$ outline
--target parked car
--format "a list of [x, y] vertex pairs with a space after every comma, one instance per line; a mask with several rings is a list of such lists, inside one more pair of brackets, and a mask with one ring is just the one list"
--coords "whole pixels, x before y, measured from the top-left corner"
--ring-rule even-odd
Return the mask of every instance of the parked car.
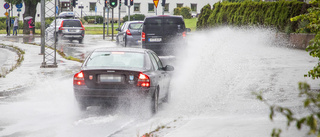
[[141, 45], [141, 33], [142, 29], [143, 21], [128, 21], [124, 23], [121, 28], [115, 29], [119, 32], [118, 33], [116, 37], [116, 40], [117, 44], [123, 45], [125, 47], [135, 45]]
[[116, 100], [123, 99], [128, 100], [133, 99], [138, 96], [144, 100], [148, 100], [151, 101], [151, 109], [154, 114], [158, 111], [158, 104], [160, 100], [168, 101], [170, 96], [169, 86], [170, 84], [171, 76], [169, 71], [174, 71], [173, 67], [169, 65], [163, 66], [161, 61], [157, 55], [151, 50], [139, 48], [101, 48], [95, 50], [88, 55], [81, 67], [81, 71], [75, 74], [73, 80], [74, 95], [81, 109], [84, 110], [89, 106], [97, 104], [109, 104], [116, 103]]
[[182, 17], [183, 16], [177, 16], [162, 15], [158, 16], [146, 17], [143, 24], [142, 35], [142, 48], [150, 49], [157, 53], [159, 55], [171, 54], [175, 54], [175, 49], [179, 49], [185, 47], [187, 43], [185, 38], [187, 33], [191, 30], [190, 29], [185, 27], [185, 23]]
[[56, 36], [57, 36], [55, 40], [57, 41], [60, 39], [66, 39], [72, 42], [72, 40], [78, 40], [80, 44], [81, 43], [82, 43], [85, 33], [85, 29], [82, 24], [82, 22], [78, 19], [56, 19], [56, 28], [55, 25], [55, 21], [52, 22], [49, 27], [47, 27], [45, 32], [46, 38], [47, 39], [54, 39], [55, 34], [54, 30], [56, 29]]

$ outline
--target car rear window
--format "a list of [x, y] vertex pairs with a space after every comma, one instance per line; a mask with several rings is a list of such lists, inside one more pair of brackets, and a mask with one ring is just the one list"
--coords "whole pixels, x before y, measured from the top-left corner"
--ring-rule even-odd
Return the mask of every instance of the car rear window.
[[76, 20], [64, 20], [63, 23], [63, 27], [81, 27], [81, 25], [80, 21]]
[[129, 26], [130, 29], [136, 30], [140, 30], [142, 27], [142, 23], [131, 23]]
[[98, 67], [114, 67], [133, 68], [144, 68], [144, 55], [143, 53], [133, 52], [95, 52], [91, 54], [86, 63], [86, 66], [91, 67], [91, 66]]

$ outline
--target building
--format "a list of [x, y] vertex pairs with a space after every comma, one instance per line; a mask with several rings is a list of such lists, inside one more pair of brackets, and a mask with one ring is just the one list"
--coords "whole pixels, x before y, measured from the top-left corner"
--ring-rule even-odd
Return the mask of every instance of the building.
[[[146, 16], [163, 15], [161, 14], [168, 15], [173, 15], [174, 8], [179, 7], [190, 7], [192, 10], [192, 15], [194, 16], [200, 13], [201, 9], [207, 4], [212, 5], [220, 0], [178, 0], [180, 1], [172, 0], [166, 0], [166, 3], [164, 7], [162, 7], [162, 0], [159, 1], [157, 8], [155, 6], [152, 0], [134, 0], [134, 4], [130, 8], [130, 15], [137, 14], [143, 14]], [[70, 8], [71, 4], [69, 0], [57, 0], [60, 8], [58, 12], [65, 11], [74, 11], [76, 16], [81, 17], [81, 12], [83, 17], [86, 16], [102, 16], [103, 14], [104, 0], [78, 0], [75, 8], [71, 7]], [[129, 11], [128, 7], [124, 5], [124, 0], [119, 0], [121, 1], [120, 12], [121, 17], [128, 15]], [[13, 6], [13, 16], [20, 14], [20, 20], [22, 20], [22, 15], [24, 12], [24, 4], [20, 12], [16, 11], [18, 10], [14, 4]], [[37, 7], [36, 20], [38, 23], [40, 20], [41, 4], [39, 3]], [[119, 9], [119, 2], [118, 5], [114, 10], [114, 17], [118, 19]], [[4, 1], [0, 1], [0, 5], [4, 5]], [[4, 13], [0, 15], [0, 17], [5, 17]], [[46, 12], [50, 12], [52, 10], [46, 10]], [[84, 7], [79, 9], [79, 6]], [[5, 11], [4, 9], [0, 11]], [[111, 18], [111, 11], [110, 16]], [[164, 14], [163, 12], [164, 9]]]

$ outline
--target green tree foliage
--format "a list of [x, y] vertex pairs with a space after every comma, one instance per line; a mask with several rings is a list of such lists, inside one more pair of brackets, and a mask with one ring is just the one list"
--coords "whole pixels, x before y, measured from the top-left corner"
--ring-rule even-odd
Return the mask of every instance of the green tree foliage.
[[[240, 3], [230, 2], [215, 3], [210, 13], [208, 5], [202, 8], [200, 15], [203, 18], [198, 20], [197, 26], [198, 28], [207, 27], [213, 27], [223, 25], [245, 26], [250, 25], [255, 25], [272, 27], [276, 28], [280, 31], [285, 32], [285, 28], [286, 30], [297, 31], [299, 22], [295, 21], [296, 22], [290, 22], [290, 18], [294, 17], [298, 15], [306, 13], [307, 9], [310, 5], [302, 2], [294, 1], [289, 1], [267, 2], [261, 2], [245, 1]], [[206, 20], [208, 21], [206, 23], [202, 22]], [[207, 16], [209, 12], [211, 15]]]
[[[320, 0], [314, 0], [310, 2], [313, 6], [312, 7], [308, 9], [308, 13], [301, 15], [295, 17], [290, 20], [293, 21], [299, 21], [297, 20], [306, 21], [310, 23], [304, 28], [300, 29], [300, 31], [303, 31], [305, 29], [307, 29], [316, 34], [314, 38], [310, 41], [310, 45], [306, 48], [306, 51], [313, 57], [315, 57], [319, 59], [320, 62], [320, 7], [319, 9]], [[309, 71], [307, 76], [310, 77], [314, 78], [313, 79], [317, 78], [317, 80], [320, 76], [320, 65], [318, 62], [315, 67], [311, 70]]]
[[191, 19], [192, 18], [191, 13], [191, 8], [187, 7], [182, 7], [181, 10], [181, 15], [182, 15], [184, 19]]
[[191, 8], [187, 7], [180, 7], [182, 8], [176, 7], [178, 8], [174, 8], [174, 15], [182, 15], [184, 19], [191, 19], [192, 18], [191, 13]]
[[208, 4], [204, 6], [201, 10], [200, 14], [198, 18], [197, 27], [199, 29], [203, 29], [208, 27], [208, 25], [207, 21], [212, 12], [211, 8], [212, 7]]
[[[144, 20], [145, 19], [145, 15], [143, 14], [135, 14], [130, 16], [130, 20]], [[124, 22], [127, 21], [128, 21], [128, 16], [124, 16], [126, 17], [123, 17]]]
[[174, 9], [174, 15], [181, 15], [181, 8], [179, 7], [175, 8]]
[[[276, 113], [279, 113], [287, 118], [287, 124], [288, 128], [293, 122], [296, 126], [296, 128], [300, 130], [304, 126], [309, 129], [308, 134], [313, 135], [320, 137], [320, 127], [319, 123], [320, 119], [320, 94], [319, 90], [311, 90], [309, 85], [306, 83], [299, 83], [299, 88], [300, 92], [299, 96], [304, 98], [303, 103], [304, 108], [309, 109], [308, 114], [302, 117], [300, 116], [295, 116], [291, 109], [289, 108], [269, 104], [266, 99], [263, 98], [261, 94], [256, 94], [258, 99], [266, 103], [270, 108], [270, 112], [269, 116], [272, 121]], [[319, 59], [320, 61], [320, 7], [319, 9], [320, 0], [313, 0], [310, 2], [313, 5], [308, 9], [308, 13], [302, 14], [297, 16], [290, 19], [293, 22], [300, 21], [306, 24], [305, 27], [300, 29], [299, 31], [303, 31], [308, 30], [317, 35], [310, 41], [310, 45], [305, 50], [310, 53], [310, 55]], [[320, 67], [318, 62], [313, 69], [309, 71], [307, 76], [313, 79], [318, 79], [320, 75]], [[274, 129], [272, 133], [272, 137], [280, 137], [281, 129]]]
[[[23, 3], [23, 4], [25, 8], [25, 10], [23, 14], [23, 18], [28, 16], [32, 16], [35, 21], [36, 14], [36, 10], [37, 4], [41, 1], [39, 0], [5, 0], [5, 2], [9, 3], [14, 5], [18, 3]], [[24, 21], [23, 28], [23, 32], [24, 34], [28, 34], [30, 32], [28, 26], [29, 28], [28, 22], [26, 21]]]

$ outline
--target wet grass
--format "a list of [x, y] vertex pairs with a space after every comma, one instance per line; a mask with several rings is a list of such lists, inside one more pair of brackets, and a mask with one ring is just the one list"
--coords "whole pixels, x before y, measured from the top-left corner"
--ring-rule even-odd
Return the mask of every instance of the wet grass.
[[[99, 35], [103, 34], [103, 24], [90, 24], [86, 26], [85, 27], [85, 34], [95, 35]], [[197, 18], [193, 18], [191, 19], [184, 19], [186, 26], [186, 28], [190, 28], [192, 32], [196, 30], [196, 26]], [[115, 30], [118, 28], [118, 24], [116, 22], [114, 25], [114, 34], [116, 34], [119, 32]], [[5, 29], [1, 29], [3, 30], [0, 30], [0, 34], [6, 34], [6, 30]], [[111, 28], [111, 24], [109, 24], [109, 34], [113, 33], [112, 32]], [[36, 34], [40, 34], [41, 33], [40, 29], [36, 29]], [[20, 34], [22, 33], [22, 29], [19, 29], [18, 33]], [[107, 28], [105, 28], [105, 34], [107, 34]], [[107, 27], [107, 26], [108, 25], [104, 26]], [[12, 35], [12, 32], [11, 33]]]

